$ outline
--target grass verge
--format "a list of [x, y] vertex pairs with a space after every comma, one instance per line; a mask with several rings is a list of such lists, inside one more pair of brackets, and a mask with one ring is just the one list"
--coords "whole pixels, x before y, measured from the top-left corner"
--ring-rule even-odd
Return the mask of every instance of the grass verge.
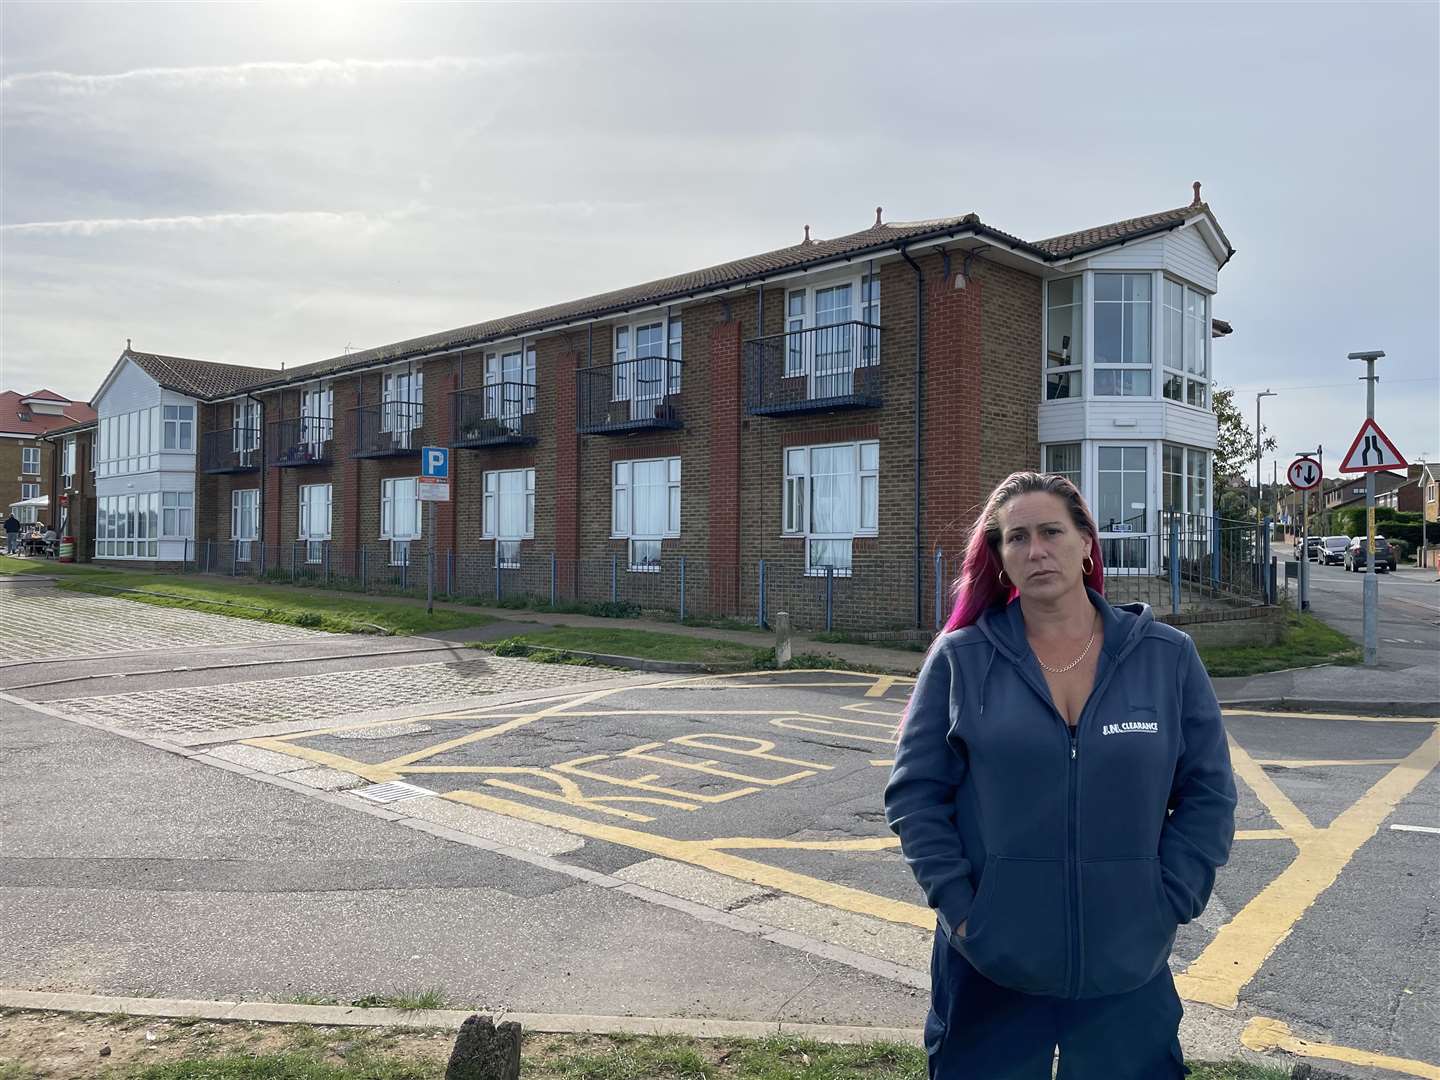
[[408, 635], [486, 625], [495, 621], [490, 615], [442, 608], [427, 616], [422, 603], [397, 603], [280, 585], [267, 585], [190, 575], [159, 574], [0, 557], [0, 574], [38, 573], [56, 576], [58, 588], [118, 597], [159, 606], [176, 607], [333, 632]]
[[1201, 658], [1211, 677], [1245, 676], [1292, 668], [1331, 664], [1348, 665], [1361, 661], [1361, 650], [1347, 637], [1310, 614], [1289, 612], [1280, 640], [1272, 645], [1251, 645], [1199, 648]]
[[[4, 1080], [46, 1080], [50, 1077], [87, 1075], [103, 1080], [441, 1080], [455, 1033], [412, 1027], [367, 1029], [93, 1016], [15, 1012], [0, 1015], [0, 1077]], [[895, 1044], [837, 1045], [779, 1036], [758, 1040], [612, 1035], [547, 1035], [527, 1032], [523, 1039], [521, 1076], [561, 1080], [921, 1080], [926, 1074], [925, 1053], [917, 1046]], [[1232, 1062], [1190, 1062], [1192, 1080], [1285, 1080], [1290, 1070]], [[97, 1053], [102, 1044], [113, 1052], [102, 1058]]]
[[757, 651], [754, 647], [721, 640], [637, 629], [561, 626], [530, 631], [498, 642], [478, 643], [477, 647], [493, 649], [498, 655], [522, 655], [529, 651], [531, 659], [542, 659], [536, 652], [562, 653], [581, 652], [626, 656], [654, 660], [692, 662], [725, 666], [748, 665], [754, 663]]

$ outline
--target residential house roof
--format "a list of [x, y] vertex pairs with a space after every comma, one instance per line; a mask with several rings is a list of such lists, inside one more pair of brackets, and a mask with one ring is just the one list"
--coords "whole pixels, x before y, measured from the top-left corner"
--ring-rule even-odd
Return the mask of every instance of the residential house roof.
[[[0, 395], [0, 434], [30, 438], [36, 438], [53, 429], [95, 418], [95, 410], [85, 403], [71, 401], [49, 391], [40, 391], [23, 395], [14, 391], [2, 391]], [[36, 398], [47, 401], [57, 401], [65, 404], [60, 413], [38, 412], [26, 406], [25, 401]]]
[[196, 398], [223, 397], [249, 388], [267, 380], [272, 380], [281, 373], [275, 369], [232, 364], [140, 352], [128, 348], [123, 355], [127, 356], [164, 388]]

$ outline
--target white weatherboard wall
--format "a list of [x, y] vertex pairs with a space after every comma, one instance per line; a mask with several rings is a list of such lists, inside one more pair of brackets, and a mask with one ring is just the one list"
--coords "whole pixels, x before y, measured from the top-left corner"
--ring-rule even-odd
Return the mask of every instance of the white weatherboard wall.
[[[127, 357], [123, 359], [94, 404], [97, 411], [96, 484], [97, 501], [113, 496], [147, 495], [169, 491], [190, 493], [193, 507], [196, 469], [196, 447], [199, 440], [197, 403], [195, 399], [163, 388], [147, 373]], [[145, 415], [150, 425], [148, 448], [141, 467], [133, 471], [107, 473], [106, 451], [98, 434], [100, 423], [138, 410], [153, 410]], [[183, 450], [163, 450], [163, 405], [185, 405], [192, 409], [191, 449]], [[182, 561], [188, 553], [186, 539], [193, 545], [193, 512], [188, 537], [160, 538], [155, 556], [97, 554], [98, 558], [155, 561]], [[101, 524], [102, 514], [97, 513], [97, 525]]]

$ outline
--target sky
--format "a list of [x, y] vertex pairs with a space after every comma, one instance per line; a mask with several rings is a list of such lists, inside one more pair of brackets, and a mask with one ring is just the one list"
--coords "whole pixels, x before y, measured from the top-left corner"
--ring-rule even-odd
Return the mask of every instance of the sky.
[[888, 221], [977, 213], [987, 223], [1031, 240], [1189, 203], [1195, 179], [1235, 248], [1212, 309], [1236, 331], [1214, 345], [1215, 375], [1253, 419], [1256, 391], [1275, 389], [1262, 408], [1282, 474], [1293, 450], [1324, 444], [1327, 466], [1347, 447], [1364, 417], [1364, 389], [1349, 351], [1383, 348], [1375, 416], [1409, 459], [1440, 460], [1440, 199], [1440, 4], [675, 4], [483, 5], [6, 3], [0, 21], [0, 387], [91, 397], [130, 337], [138, 350], [266, 366], [294, 365], [661, 277], [798, 242], [807, 223], [819, 238], [866, 228], [880, 204]]

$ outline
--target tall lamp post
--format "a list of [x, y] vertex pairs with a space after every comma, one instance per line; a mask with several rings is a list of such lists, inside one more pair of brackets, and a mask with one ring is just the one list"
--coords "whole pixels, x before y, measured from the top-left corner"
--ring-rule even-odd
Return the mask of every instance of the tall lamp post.
[[[1366, 666], [1375, 666], [1378, 662], [1378, 630], [1377, 619], [1378, 597], [1378, 582], [1375, 571], [1375, 481], [1373, 472], [1365, 472], [1366, 519], [1366, 564], [1363, 591], [1363, 661]], [[1367, 419], [1373, 420], [1375, 395], [1375, 362], [1386, 355], [1382, 350], [1348, 353], [1348, 359], [1366, 363], [1366, 375], [1361, 377], [1367, 384]]]
[[1261, 485], [1262, 430], [1260, 421], [1261, 399], [1270, 396], [1278, 396], [1278, 394], [1268, 390], [1257, 393], [1256, 414], [1256, 495], [1257, 523], [1263, 523], [1263, 497]]

